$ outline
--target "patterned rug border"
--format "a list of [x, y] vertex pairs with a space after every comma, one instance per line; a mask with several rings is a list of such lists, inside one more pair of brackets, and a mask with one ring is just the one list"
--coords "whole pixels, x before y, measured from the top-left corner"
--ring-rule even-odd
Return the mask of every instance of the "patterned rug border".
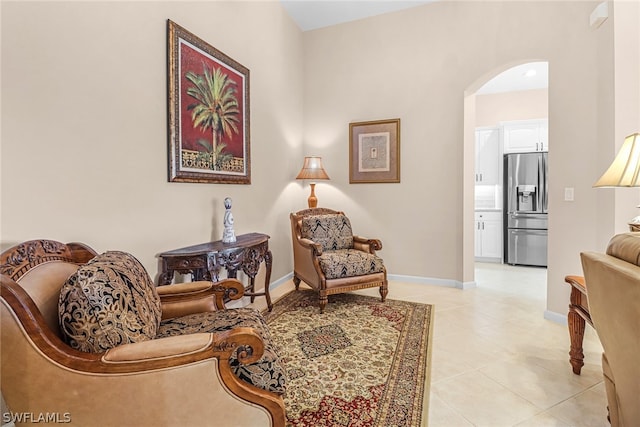
[[[426, 426], [428, 422], [428, 415], [431, 375], [431, 362], [434, 316], [434, 305], [391, 299], [382, 303], [379, 297], [350, 293], [329, 295], [329, 303], [325, 309], [326, 314], [340, 305], [355, 304], [372, 306], [384, 311], [385, 306], [400, 308], [406, 311], [407, 315], [399, 329], [400, 333], [389, 372], [389, 378], [384, 386], [376, 418], [371, 425], [380, 427], [393, 426]], [[293, 290], [280, 298], [274, 305], [272, 312], [264, 311], [263, 314], [268, 324], [273, 322], [282, 315], [293, 310], [301, 304], [314, 307], [318, 310], [312, 315], [323, 316], [319, 313], [317, 293], [311, 290]], [[419, 334], [411, 333], [420, 330]], [[423, 383], [423, 388], [417, 385]]]

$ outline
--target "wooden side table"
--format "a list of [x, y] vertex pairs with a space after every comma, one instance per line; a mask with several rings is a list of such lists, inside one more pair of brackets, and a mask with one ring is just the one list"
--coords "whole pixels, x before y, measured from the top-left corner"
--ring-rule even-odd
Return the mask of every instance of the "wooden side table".
[[574, 374], [580, 375], [581, 369], [584, 364], [583, 342], [586, 322], [593, 327], [589, 311], [584, 277], [580, 276], [566, 276], [565, 281], [572, 286], [571, 291], [568, 318], [568, 325], [571, 344], [570, 349], [570, 361]]
[[[253, 303], [256, 296], [265, 296], [269, 312], [272, 308], [269, 291], [272, 262], [272, 255], [268, 245], [269, 236], [261, 233], [248, 233], [236, 237], [236, 242], [230, 243], [224, 243], [220, 240], [163, 252], [158, 255], [161, 261], [161, 269], [158, 281], [158, 285], [167, 285], [171, 283], [175, 272], [183, 274], [190, 273], [195, 281], [201, 280], [214, 281], [220, 280], [220, 272], [222, 268], [226, 269], [228, 278], [237, 278], [237, 272], [241, 269], [249, 278], [249, 284], [245, 288], [245, 296], [250, 296]], [[255, 278], [263, 261], [265, 264], [266, 270], [264, 291], [255, 293]]]

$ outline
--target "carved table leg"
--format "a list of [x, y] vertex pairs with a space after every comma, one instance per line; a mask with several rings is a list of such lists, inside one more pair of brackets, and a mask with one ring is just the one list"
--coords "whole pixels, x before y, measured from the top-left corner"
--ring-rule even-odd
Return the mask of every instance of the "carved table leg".
[[266, 269], [265, 274], [265, 278], [264, 291], [269, 312], [271, 311], [273, 306], [270, 295], [270, 279], [272, 267], [272, 254], [270, 250], [267, 250], [264, 258], [265, 260], [265, 265]]
[[570, 348], [570, 361], [574, 374], [580, 375], [582, 366], [584, 366], [583, 340], [584, 336], [586, 322], [581, 316], [577, 314], [574, 308], [570, 306], [568, 317], [568, 325], [571, 345]]
[[217, 258], [217, 254], [207, 254], [207, 264], [206, 273], [208, 277], [205, 280], [216, 282], [220, 280], [219, 276], [221, 269], [221, 264]]
[[245, 289], [251, 294], [250, 297], [250, 301], [252, 304], [255, 300], [255, 277], [250, 277], [249, 280], [249, 284], [247, 288]]
[[165, 285], [169, 285], [173, 279], [174, 273], [173, 269], [170, 269], [166, 260], [161, 258], [160, 267], [160, 273], [158, 277], [158, 285], [161, 286]]

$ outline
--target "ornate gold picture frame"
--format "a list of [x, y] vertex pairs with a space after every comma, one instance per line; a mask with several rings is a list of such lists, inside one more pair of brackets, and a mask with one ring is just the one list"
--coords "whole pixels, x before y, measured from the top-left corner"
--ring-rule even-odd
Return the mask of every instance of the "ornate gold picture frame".
[[168, 52], [169, 182], [193, 182], [251, 184], [250, 161], [249, 70], [212, 46], [168, 19]]

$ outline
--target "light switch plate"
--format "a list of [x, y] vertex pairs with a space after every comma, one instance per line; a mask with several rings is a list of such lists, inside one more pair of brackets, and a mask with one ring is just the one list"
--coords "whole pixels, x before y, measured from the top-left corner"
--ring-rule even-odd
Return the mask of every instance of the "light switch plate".
[[574, 201], [574, 188], [570, 187], [564, 189], [564, 200], [567, 201]]

